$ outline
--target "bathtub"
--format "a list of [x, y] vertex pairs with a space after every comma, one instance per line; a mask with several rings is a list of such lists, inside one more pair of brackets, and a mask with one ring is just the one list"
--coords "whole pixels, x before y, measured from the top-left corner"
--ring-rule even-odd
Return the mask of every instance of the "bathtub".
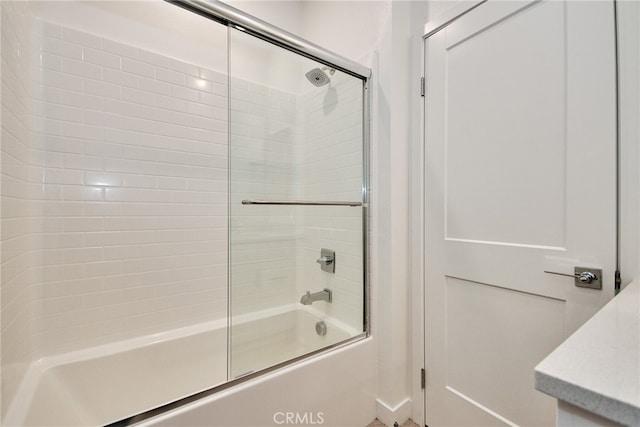
[[[226, 320], [206, 323], [134, 339], [42, 359], [32, 364], [3, 423], [8, 426], [76, 426], [105, 425], [226, 383], [228, 376], [233, 380], [305, 354], [346, 340], [358, 334], [356, 330], [322, 315], [311, 307], [294, 304], [235, 318], [231, 334], [227, 334]], [[326, 335], [317, 335], [315, 327], [319, 321], [324, 321], [327, 327]], [[227, 337], [231, 343], [230, 358], [227, 354]]]

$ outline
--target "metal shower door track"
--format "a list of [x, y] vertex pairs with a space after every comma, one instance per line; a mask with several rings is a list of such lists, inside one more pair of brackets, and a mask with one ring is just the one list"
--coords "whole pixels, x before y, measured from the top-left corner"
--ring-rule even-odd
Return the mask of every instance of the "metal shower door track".
[[344, 72], [363, 79], [370, 79], [372, 70], [347, 58], [343, 57], [259, 19], [251, 16], [218, 0], [165, 0], [167, 1], [225, 24], [231, 24], [237, 29], [244, 31], [307, 57], [327, 63]]

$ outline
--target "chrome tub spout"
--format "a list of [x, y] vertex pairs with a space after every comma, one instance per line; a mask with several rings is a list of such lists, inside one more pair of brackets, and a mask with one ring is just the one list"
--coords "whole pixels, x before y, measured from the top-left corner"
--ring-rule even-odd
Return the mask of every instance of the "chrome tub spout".
[[313, 293], [311, 293], [308, 291], [300, 298], [300, 303], [304, 305], [310, 305], [316, 301], [325, 301], [331, 304], [332, 300], [332, 290], [326, 288], [321, 291]]

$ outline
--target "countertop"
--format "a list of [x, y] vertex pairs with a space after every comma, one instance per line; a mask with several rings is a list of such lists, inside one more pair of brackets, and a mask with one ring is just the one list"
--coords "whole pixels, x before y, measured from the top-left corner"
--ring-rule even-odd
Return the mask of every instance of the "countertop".
[[630, 426], [640, 426], [640, 280], [628, 285], [614, 298], [538, 365], [535, 369], [535, 379], [536, 389], [564, 401], [613, 421]]

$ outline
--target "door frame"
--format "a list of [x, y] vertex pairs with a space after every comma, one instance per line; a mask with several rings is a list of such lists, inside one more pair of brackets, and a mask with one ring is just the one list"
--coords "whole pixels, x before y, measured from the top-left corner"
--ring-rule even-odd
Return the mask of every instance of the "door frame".
[[[425, 175], [425, 152], [424, 148], [425, 136], [425, 96], [420, 103], [420, 122], [419, 140], [415, 141], [411, 152], [415, 154], [410, 160], [411, 172], [412, 192], [410, 196], [410, 204], [411, 220], [410, 224], [411, 236], [411, 269], [410, 273], [413, 299], [411, 305], [412, 319], [412, 362], [411, 366], [412, 378], [413, 421], [420, 426], [424, 426], [426, 419], [426, 397], [425, 390], [422, 386], [422, 371], [425, 367], [425, 279], [424, 262], [426, 237], [424, 233], [425, 211], [424, 183]], [[425, 77], [425, 44], [428, 37], [488, 0], [465, 0], [457, 3], [442, 13], [425, 23], [421, 39], [420, 58], [420, 78]]]
[[[633, 70], [638, 61], [638, 54], [630, 49], [639, 45], [640, 40], [630, 40], [629, 35], [621, 32], [619, 11], [621, 7], [619, 0], [612, 0], [616, 11], [616, 47], [617, 149], [617, 240], [617, 268], [621, 273], [622, 288], [632, 281], [640, 278], [640, 148], [638, 142], [640, 131], [632, 122], [637, 116], [640, 94]], [[413, 347], [411, 368], [414, 380], [412, 389], [413, 419], [419, 426], [426, 426], [426, 390], [421, 383], [421, 372], [425, 367], [426, 344], [425, 339], [425, 279], [424, 262], [426, 237], [425, 232], [424, 180], [425, 176], [425, 106], [426, 96], [421, 101], [419, 140], [415, 141], [412, 152], [416, 155], [410, 160], [411, 168], [412, 191], [410, 195], [411, 229], [411, 259], [412, 303]], [[489, 0], [468, 0], [460, 2], [424, 24], [421, 47], [421, 80], [425, 75], [425, 46], [428, 38], [468, 12]], [[631, 12], [640, 12], [639, 7]], [[630, 89], [634, 95], [627, 95]], [[425, 387], [429, 384], [427, 376]], [[625, 60], [621, 61], [621, 53]]]

